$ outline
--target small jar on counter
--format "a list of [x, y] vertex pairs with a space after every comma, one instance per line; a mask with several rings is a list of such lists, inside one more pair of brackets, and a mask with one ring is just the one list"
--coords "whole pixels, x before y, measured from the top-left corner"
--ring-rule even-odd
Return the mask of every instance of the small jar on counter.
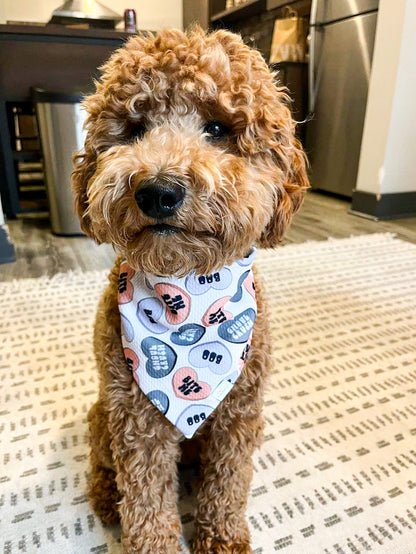
[[126, 9], [124, 12], [124, 23], [125, 31], [131, 33], [136, 33], [136, 11], [133, 9]]

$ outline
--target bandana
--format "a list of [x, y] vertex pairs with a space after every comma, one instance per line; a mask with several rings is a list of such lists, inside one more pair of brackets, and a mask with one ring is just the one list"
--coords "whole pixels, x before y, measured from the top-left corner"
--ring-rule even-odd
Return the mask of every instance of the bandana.
[[124, 261], [120, 267], [118, 302], [121, 320], [122, 343], [126, 360], [134, 379], [143, 392], [168, 420], [180, 430], [186, 438], [191, 438], [231, 390], [241, 372], [248, 354], [256, 313], [255, 289], [252, 268], [256, 252], [254, 247], [246, 257], [208, 275], [196, 275], [194, 271], [184, 278], [158, 276], [135, 271]]

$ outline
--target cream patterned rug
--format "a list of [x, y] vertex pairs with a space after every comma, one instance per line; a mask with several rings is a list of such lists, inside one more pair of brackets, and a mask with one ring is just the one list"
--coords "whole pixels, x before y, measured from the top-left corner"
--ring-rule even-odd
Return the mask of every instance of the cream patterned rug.
[[[255, 472], [248, 510], [254, 554], [353, 554], [369, 552], [392, 554], [416, 554], [416, 246], [396, 239], [391, 235], [370, 235], [346, 239], [286, 246], [274, 252], [261, 252], [257, 264], [266, 282], [272, 317], [276, 365], [264, 412], [267, 420], [264, 447], [254, 455]], [[92, 327], [97, 301], [106, 280], [104, 272], [89, 272], [0, 284], [0, 534], [1, 554], [28, 553], [63, 554], [120, 553], [119, 528], [105, 529], [91, 510], [85, 496], [87, 473], [86, 413], [96, 396], [97, 383], [91, 344]], [[185, 538], [192, 534], [192, 474], [183, 475], [180, 505]]]

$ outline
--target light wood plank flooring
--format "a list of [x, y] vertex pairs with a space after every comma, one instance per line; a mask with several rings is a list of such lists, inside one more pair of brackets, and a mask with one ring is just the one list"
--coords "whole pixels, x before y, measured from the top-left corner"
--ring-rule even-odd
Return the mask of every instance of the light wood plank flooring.
[[[75, 270], [110, 269], [115, 255], [111, 246], [107, 245], [98, 246], [86, 237], [57, 237], [51, 234], [48, 222], [44, 220], [14, 220], [9, 222], [9, 231], [17, 252], [17, 262], [0, 265], [0, 281], [41, 276], [46, 275], [50, 276], [60, 272]], [[349, 214], [350, 202], [312, 191], [307, 194], [304, 205], [296, 217], [286, 236], [285, 243], [300, 243], [309, 240], [324, 240], [329, 237], [340, 238], [363, 234], [382, 232], [394, 232], [401, 239], [416, 243], [416, 218], [377, 222]]]

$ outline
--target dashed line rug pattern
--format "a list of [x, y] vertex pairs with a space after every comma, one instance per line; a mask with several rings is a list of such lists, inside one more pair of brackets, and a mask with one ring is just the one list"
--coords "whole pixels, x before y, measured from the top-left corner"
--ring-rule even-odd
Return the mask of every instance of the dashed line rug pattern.
[[[367, 552], [391, 554], [416, 554], [416, 246], [383, 233], [343, 239], [293, 245], [259, 253], [257, 267], [265, 283], [268, 296], [273, 335], [275, 366], [265, 404], [265, 444], [254, 456], [254, 477], [247, 511], [254, 554], [357, 554]], [[66, 273], [51, 278], [29, 279], [0, 284], [0, 553], [121, 554], [120, 527], [104, 528], [89, 506], [85, 493], [89, 470], [86, 431], [86, 414], [97, 395], [97, 379], [92, 352], [92, 327], [98, 298], [106, 282], [106, 272]], [[180, 506], [184, 532], [184, 552], [192, 534], [194, 483], [192, 470], [181, 475]]]

